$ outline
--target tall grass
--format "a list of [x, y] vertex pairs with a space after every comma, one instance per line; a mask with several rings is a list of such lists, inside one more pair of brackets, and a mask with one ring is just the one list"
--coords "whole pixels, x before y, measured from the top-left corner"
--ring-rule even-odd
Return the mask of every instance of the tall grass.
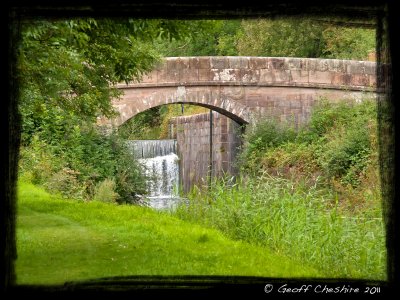
[[332, 205], [335, 196], [317, 186], [298, 183], [296, 188], [290, 180], [264, 174], [257, 179], [240, 179], [236, 185], [227, 184], [226, 180], [219, 180], [214, 182], [210, 190], [206, 192], [194, 189], [189, 196], [189, 205], [182, 205], [177, 209], [176, 214], [183, 219], [198, 223], [221, 230], [229, 237], [268, 247], [278, 253], [287, 255], [308, 265], [320, 269], [326, 277], [339, 278], [362, 278], [382, 280], [386, 278], [386, 255], [384, 227], [379, 208], [372, 210], [370, 216], [362, 213], [349, 215], [337, 209], [337, 203]]

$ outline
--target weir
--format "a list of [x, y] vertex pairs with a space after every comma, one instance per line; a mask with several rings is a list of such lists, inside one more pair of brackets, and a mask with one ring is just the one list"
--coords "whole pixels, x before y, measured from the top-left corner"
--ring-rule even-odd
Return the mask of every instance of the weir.
[[177, 152], [177, 142], [173, 139], [169, 139], [167, 140], [132, 140], [127, 142], [127, 143], [133, 154], [146, 168], [146, 174], [151, 179], [147, 182], [149, 194], [148, 197], [150, 207], [157, 209], [162, 209], [171, 208], [176, 205], [179, 199], [177, 193], [179, 185], [179, 168]]

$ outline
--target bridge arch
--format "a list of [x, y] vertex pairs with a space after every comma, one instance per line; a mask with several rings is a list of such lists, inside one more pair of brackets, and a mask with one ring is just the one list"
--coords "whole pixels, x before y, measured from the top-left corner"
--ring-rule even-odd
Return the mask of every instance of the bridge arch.
[[253, 117], [251, 112], [248, 107], [221, 93], [220, 87], [191, 87], [180, 86], [153, 90], [148, 89], [139, 93], [136, 90], [133, 94], [129, 88], [124, 94], [123, 99], [114, 102], [114, 106], [120, 113], [118, 117], [112, 120], [113, 126], [119, 126], [137, 114], [154, 107], [171, 104], [187, 104], [196, 105], [208, 108], [228, 117], [240, 124], [247, 124], [251, 122]]
[[363, 97], [365, 93], [376, 94], [376, 62], [329, 59], [262, 57], [170, 57], [164, 59], [153, 71], [148, 74], [138, 83], [118, 84], [117, 88], [123, 91], [122, 98], [113, 100], [113, 105], [120, 115], [112, 120], [98, 118], [98, 125], [119, 126], [137, 114], [150, 108], [165, 104], [180, 103], [194, 104], [206, 107], [216, 111], [242, 124], [251, 123], [260, 116], [266, 116], [280, 121], [293, 120], [298, 124], [306, 122], [311, 114], [311, 109], [315, 101], [322, 96], [334, 101], [349, 98], [358, 99]]

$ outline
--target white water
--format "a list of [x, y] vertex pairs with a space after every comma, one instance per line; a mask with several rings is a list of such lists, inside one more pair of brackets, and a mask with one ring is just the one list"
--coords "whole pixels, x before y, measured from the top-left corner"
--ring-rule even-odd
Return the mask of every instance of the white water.
[[172, 139], [166, 139], [164, 140], [132, 140], [127, 142], [129, 147], [133, 152], [136, 158], [140, 159], [141, 158], [153, 158], [159, 156], [163, 156], [168, 155], [172, 153], [177, 153], [177, 144], [176, 140]]
[[178, 185], [179, 172], [178, 161], [178, 157], [175, 153], [171, 153], [163, 156], [157, 156], [153, 158], [145, 158], [140, 160], [146, 167], [146, 172], [148, 176], [152, 179], [148, 184], [150, 193], [150, 197], [162, 197], [160, 198], [170, 197], [177, 191]]
[[128, 144], [136, 158], [145, 166], [146, 172], [150, 179], [148, 182], [148, 187], [149, 195], [147, 195], [149, 206], [158, 209], [164, 209], [173, 208], [179, 200], [177, 193], [178, 193], [179, 177], [179, 166], [178, 162], [179, 158], [176, 154], [176, 140], [137, 140], [133, 141], [129, 141]]

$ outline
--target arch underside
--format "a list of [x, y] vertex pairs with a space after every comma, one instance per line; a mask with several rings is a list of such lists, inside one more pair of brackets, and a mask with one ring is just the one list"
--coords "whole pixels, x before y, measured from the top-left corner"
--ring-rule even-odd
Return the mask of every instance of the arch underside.
[[[145, 111], [148, 109], [155, 107], [164, 105], [177, 104], [187, 104], [201, 106], [217, 112], [233, 120], [239, 124], [239, 125], [248, 124], [249, 122], [238, 116], [222, 108], [215, 106], [207, 104], [195, 102], [179, 101], [175, 101], [177, 102], [172, 102], [153, 106], [142, 111], [141, 112]], [[131, 118], [138, 114], [139, 113], [135, 113]]]
[[232, 99], [226, 95], [222, 95], [209, 88], [204, 89], [188, 90], [181, 86], [180, 87], [168, 90], [160, 88], [159, 90], [147, 91], [142, 91], [138, 89], [133, 89], [126, 92], [121, 99], [114, 102], [114, 106], [120, 115], [111, 121], [114, 126], [119, 126], [136, 115], [151, 108], [163, 105], [174, 104], [187, 104], [196, 105], [208, 108], [228, 117], [240, 124], [247, 124], [251, 122], [252, 116], [250, 109], [241, 103]]

